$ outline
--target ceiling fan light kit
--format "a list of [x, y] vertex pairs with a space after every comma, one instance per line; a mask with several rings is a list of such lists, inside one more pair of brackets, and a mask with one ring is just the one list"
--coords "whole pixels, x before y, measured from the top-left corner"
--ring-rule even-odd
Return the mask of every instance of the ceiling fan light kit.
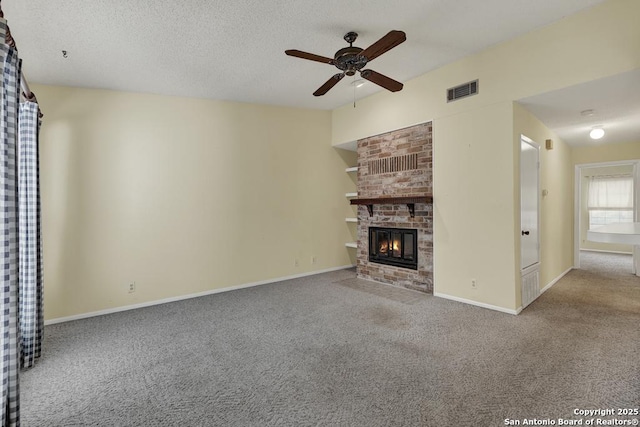
[[312, 94], [315, 96], [321, 96], [325, 94], [345, 76], [354, 76], [358, 71], [362, 78], [393, 92], [402, 90], [403, 84], [375, 71], [368, 69], [363, 69], [370, 61], [402, 43], [406, 40], [406, 35], [403, 31], [393, 30], [365, 49], [353, 46], [358, 34], [354, 32], [348, 32], [343, 38], [350, 46], [341, 49], [336, 52], [333, 59], [297, 50], [285, 50], [286, 55], [328, 64], [333, 65], [342, 72], [334, 75]]

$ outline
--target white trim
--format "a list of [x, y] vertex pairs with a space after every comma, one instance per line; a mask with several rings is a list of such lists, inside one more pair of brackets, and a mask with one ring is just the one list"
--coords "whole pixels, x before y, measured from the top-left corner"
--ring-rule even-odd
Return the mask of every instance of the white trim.
[[434, 292], [434, 296], [455, 301], [484, 308], [509, 314], [516, 315], [520, 312], [519, 311], [479, 302], [458, 297], [446, 294]]
[[572, 268], [574, 267], [570, 267], [550, 282], [543, 288], [540, 291], [540, 295], [541, 295], [548, 290], [554, 285], [567, 274], [574, 269]]
[[51, 319], [44, 322], [45, 326], [60, 323], [83, 319], [98, 316], [147, 307], [189, 299], [220, 293], [258, 286], [320, 274], [347, 269], [355, 267], [355, 265], [346, 265], [344, 266], [334, 267], [322, 270], [281, 277], [227, 287], [214, 289], [202, 292], [168, 298], [136, 304], [124, 306], [103, 310], [65, 317]]
[[633, 255], [633, 252], [617, 251], [604, 250], [596, 249], [580, 249], [580, 251], [593, 252], [603, 253], [620, 254], [629, 255]]
[[631, 159], [627, 160], [611, 161], [606, 162], [584, 163], [576, 164], [576, 167], [582, 168], [583, 167], [588, 168], [601, 167], [616, 166], [631, 165], [640, 162], [640, 159]]
[[581, 225], [582, 185], [582, 166], [577, 163], [574, 167], [574, 239], [573, 243], [574, 249], [574, 268], [579, 269], [580, 267], [580, 259]]

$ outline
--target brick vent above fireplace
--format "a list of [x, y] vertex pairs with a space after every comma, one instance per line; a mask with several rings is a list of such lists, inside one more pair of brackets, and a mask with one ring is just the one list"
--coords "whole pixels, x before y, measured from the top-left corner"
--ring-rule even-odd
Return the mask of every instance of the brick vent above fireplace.
[[400, 156], [381, 158], [369, 161], [368, 170], [371, 175], [378, 174], [412, 170], [418, 169], [418, 156], [415, 154], [408, 154]]

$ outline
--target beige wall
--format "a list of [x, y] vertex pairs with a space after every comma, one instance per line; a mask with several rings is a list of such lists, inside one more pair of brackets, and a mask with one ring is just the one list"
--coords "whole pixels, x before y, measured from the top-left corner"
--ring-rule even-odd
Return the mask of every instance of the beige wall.
[[[640, 27], [636, 22], [640, 12], [640, 2], [633, 0], [610, 0], [585, 11], [453, 63], [406, 82], [403, 91], [394, 94], [384, 91], [358, 102], [357, 108], [346, 106], [332, 111], [332, 143], [336, 145], [430, 120], [434, 122], [434, 291], [458, 298], [469, 299], [509, 310], [519, 307], [519, 271], [514, 253], [518, 253], [519, 210], [515, 208], [519, 202], [516, 179], [519, 175], [519, 151], [515, 150], [518, 114], [511, 102], [525, 97], [640, 68]], [[550, 192], [548, 198], [542, 202], [545, 227], [542, 231], [541, 259], [544, 264], [541, 280], [542, 287], [570, 267], [572, 254], [572, 195], [567, 193], [567, 188], [572, 188], [571, 151], [561, 144], [553, 153], [544, 153], [543, 161], [550, 167], [541, 177]], [[446, 104], [446, 88], [479, 78], [479, 95]], [[479, 200], [480, 209], [472, 210], [464, 197], [486, 198], [502, 210], [498, 214]], [[481, 288], [487, 279], [492, 283], [473, 292], [468, 284], [471, 278], [476, 278]], [[459, 229], [473, 233], [466, 238], [450, 236]], [[549, 132], [533, 127], [542, 137]], [[473, 152], [478, 165], [467, 158]], [[511, 185], [511, 192], [505, 192], [505, 185]], [[554, 165], [563, 169], [556, 172]]]
[[572, 150], [572, 161], [573, 165], [589, 164], [627, 160], [640, 160], [640, 141], [634, 142], [620, 144], [599, 145], [582, 147], [577, 147]]
[[[435, 292], [516, 311], [521, 306], [520, 283], [520, 197], [519, 180], [520, 136], [525, 135], [540, 145], [540, 190], [546, 189], [548, 194], [540, 199], [540, 287], [542, 288], [573, 266], [573, 173], [570, 148], [534, 116], [517, 103], [506, 102], [439, 119], [434, 124], [434, 188], [436, 201], [434, 208], [434, 259], [438, 261], [434, 282]], [[545, 150], [544, 145], [547, 138], [554, 141], [554, 150]], [[477, 289], [471, 288], [470, 282], [472, 278], [477, 280]], [[446, 145], [441, 143], [442, 139], [450, 142]]]
[[[513, 310], [517, 308], [514, 283], [516, 272], [514, 267], [516, 263], [513, 233], [515, 217], [513, 199], [515, 181], [513, 163], [515, 145], [512, 140], [512, 102], [505, 102], [492, 106], [438, 119], [433, 123], [434, 137], [433, 187], [434, 191], [434, 293], [461, 298]], [[477, 280], [477, 289], [471, 287], [471, 279]]]
[[[352, 164], [353, 156], [330, 147], [330, 112], [138, 94], [33, 85], [46, 115], [41, 132], [41, 169], [45, 267], [45, 318], [52, 319], [352, 264], [345, 242], [352, 240], [351, 230], [344, 220], [348, 204], [343, 196], [354, 184], [344, 169]], [[126, 285], [135, 280], [137, 291], [129, 295]]]

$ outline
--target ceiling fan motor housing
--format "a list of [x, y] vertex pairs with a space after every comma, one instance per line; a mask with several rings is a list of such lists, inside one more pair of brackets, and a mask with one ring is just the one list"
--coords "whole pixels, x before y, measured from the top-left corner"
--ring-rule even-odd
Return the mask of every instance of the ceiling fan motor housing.
[[363, 56], [359, 55], [363, 50], [362, 48], [349, 46], [341, 49], [337, 51], [334, 57], [334, 65], [339, 69], [344, 71], [346, 75], [351, 76], [355, 74], [355, 72], [360, 70], [367, 64], [367, 58]]

